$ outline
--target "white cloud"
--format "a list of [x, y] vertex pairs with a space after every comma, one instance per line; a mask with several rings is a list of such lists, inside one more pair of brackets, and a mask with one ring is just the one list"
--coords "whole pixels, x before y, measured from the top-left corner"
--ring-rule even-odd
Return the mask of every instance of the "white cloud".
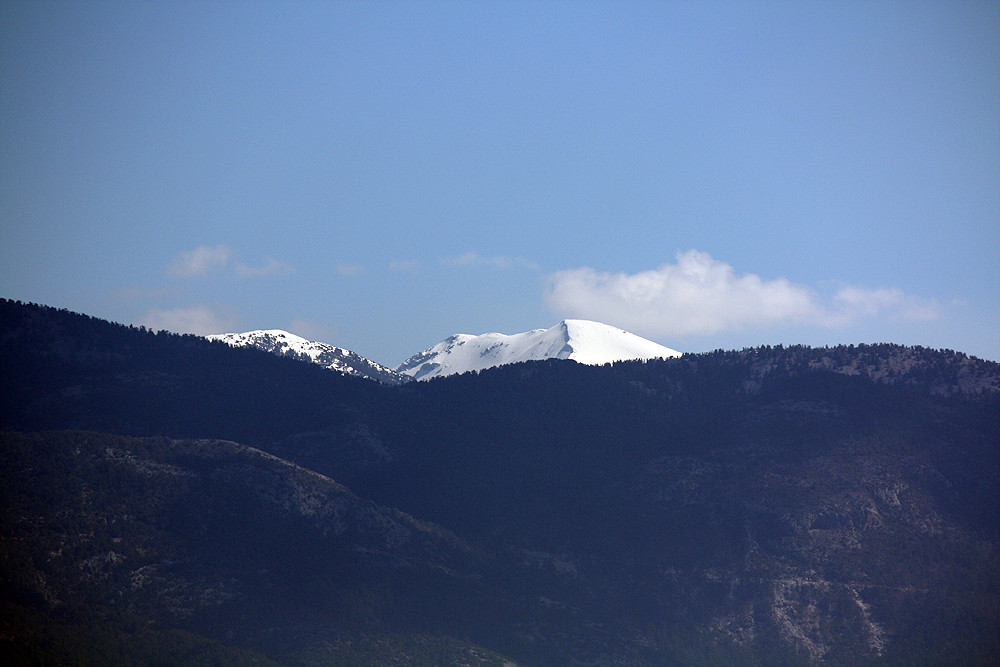
[[881, 314], [887, 314], [895, 318], [912, 321], [927, 321], [936, 319], [941, 316], [941, 307], [936, 301], [906, 294], [897, 288], [868, 289], [850, 286], [840, 288], [833, 299], [837, 309], [833, 314], [845, 317], [850, 321]]
[[665, 264], [656, 269], [633, 274], [600, 272], [587, 267], [560, 271], [549, 276], [546, 298], [550, 309], [562, 316], [599, 320], [649, 336], [707, 335], [725, 331], [795, 323], [811, 323], [826, 327], [845, 326], [860, 319], [885, 315], [907, 319], [933, 319], [939, 315], [937, 303], [908, 295], [897, 289], [869, 289], [843, 286], [827, 305], [813, 290], [782, 278], [766, 280], [755, 274], [739, 274], [728, 264], [695, 250], [676, 254], [676, 264]]
[[337, 273], [342, 276], [356, 276], [362, 274], [364, 270], [363, 266], [359, 265], [339, 264], [336, 268]]
[[224, 268], [231, 258], [232, 252], [228, 246], [221, 244], [213, 247], [207, 246], [200, 246], [192, 250], [180, 253], [167, 269], [168, 273], [172, 276], [180, 278], [189, 278], [208, 274], [214, 270]]
[[490, 267], [496, 269], [507, 269], [515, 267], [534, 270], [538, 270], [539, 266], [535, 263], [520, 257], [513, 258], [504, 256], [484, 257], [475, 252], [467, 252], [460, 256], [445, 258], [440, 261], [443, 265], [451, 267]]
[[143, 288], [134, 286], [117, 289], [113, 293], [114, 297], [120, 300], [127, 301], [154, 298], [160, 298], [177, 293], [173, 290], [169, 290], [163, 287], [155, 288]]
[[216, 246], [200, 246], [192, 250], [180, 253], [167, 268], [168, 275], [178, 278], [191, 278], [206, 275], [215, 271], [231, 268], [232, 274], [241, 277], [260, 277], [283, 273], [289, 273], [294, 270], [288, 263], [271, 258], [267, 258], [261, 266], [251, 266], [235, 259], [234, 253], [230, 247], [224, 244], [220, 244]]
[[289, 264], [272, 258], [267, 258], [264, 264], [258, 267], [253, 267], [240, 262], [235, 262], [234, 267], [234, 272], [241, 277], [261, 277], [281, 273], [290, 273], [294, 270]]
[[227, 309], [221, 309], [201, 304], [164, 310], [155, 307], [148, 311], [140, 323], [154, 330], [163, 330], [201, 335], [205, 335], [229, 332], [237, 329], [238, 319]]
[[394, 260], [390, 262], [389, 267], [390, 271], [397, 272], [411, 272], [417, 270], [421, 263], [417, 260]]

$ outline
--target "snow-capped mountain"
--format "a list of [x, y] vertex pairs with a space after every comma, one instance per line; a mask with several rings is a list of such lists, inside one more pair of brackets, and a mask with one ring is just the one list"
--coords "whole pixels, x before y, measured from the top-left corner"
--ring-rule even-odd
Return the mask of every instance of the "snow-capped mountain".
[[489, 333], [476, 336], [465, 334], [454, 335], [404, 361], [395, 371], [420, 380], [526, 361], [555, 358], [575, 360], [580, 363], [595, 365], [630, 359], [668, 358], [680, 356], [679, 352], [615, 327], [587, 320], [565, 320], [548, 329], [539, 329], [512, 335]]
[[389, 384], [399, 384], [410, 380], [409, 378], [363, 357], [349, 350], [321, 342], [309, 340], [282, 330], [258, 330], [242, 333], [229, 333], [206, 336], [212, 340], [219, 340], [236, 347], [251, 346], [275, 354], [318, 364], [333, 370], [374, 380]]

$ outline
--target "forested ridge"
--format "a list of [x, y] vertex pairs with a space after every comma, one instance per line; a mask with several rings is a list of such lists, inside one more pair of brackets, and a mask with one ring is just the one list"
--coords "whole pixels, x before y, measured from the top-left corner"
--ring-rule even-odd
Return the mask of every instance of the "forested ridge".
[[63, 310], [0, 300], [0, 426], [4, 431], [0, 583], [5, 607], [2, 649], [19, 661], [154, 664], [164, 646], [165, 663], [302, 664], [993, 664], [1000, 654], [995, 628], [1000, 617], [1000, 365], [952, 351], [890, 345], [764, 347], [593, 367], [553, 359], [391, 387], [246, 348], [107, 322]]

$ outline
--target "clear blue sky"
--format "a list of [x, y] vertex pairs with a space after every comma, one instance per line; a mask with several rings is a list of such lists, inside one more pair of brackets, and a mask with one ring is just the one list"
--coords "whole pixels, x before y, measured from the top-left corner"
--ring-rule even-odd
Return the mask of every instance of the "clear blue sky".
[[109, 319], [196, 333], [276, 327], [343, 346], [389, 366], [453, 333], [520, 332], [576, 316], [617, 325], [685, 352], [781, 343], [829, 344], [883, 341], [951, 348], [1000, 361], [1000, 2], [137, 2], [0, 2], [0, 296], [49, 304]]

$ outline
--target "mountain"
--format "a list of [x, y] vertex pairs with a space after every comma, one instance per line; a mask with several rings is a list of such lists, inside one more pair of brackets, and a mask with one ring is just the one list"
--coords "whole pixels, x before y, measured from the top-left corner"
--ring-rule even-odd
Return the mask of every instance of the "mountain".
[[539, 329], [512, 335], [489, 333], [476, 336], [465, 334], [454, 335], [404, 361], [396, 370], [400, 373], [422, 380], [520, 362], [548, 359], [570, 359], [582, 364], [597, 365], [631, 359], [671, 358], [681, 356], [678, 352], [620, 329], [596, 322], [584, 320], [565, 320], [548, 329]]
[[389, 384], [399, 384], [410, 380], [409, 378], [365, 358], [347, 349], [336, 347], [327, 343], [309, 340], [282, 330], [257, 330], [241, 333], [229, 333], [206, 336], [209, 339], [222, 341], [236, 347], [254, 347], [275, 354], [317, 364], [329, 369]]
[[0, 652], [5, 664], [558, 665], [993, 665], [1000, 651], [1000, 365], [957, 352], [887, 344], [820, 348], [776, 346], [593, 366], [548, 358], [392, 387], [249, 348], [115, 324], [62, 310], [0, 300], [0, 612]]

